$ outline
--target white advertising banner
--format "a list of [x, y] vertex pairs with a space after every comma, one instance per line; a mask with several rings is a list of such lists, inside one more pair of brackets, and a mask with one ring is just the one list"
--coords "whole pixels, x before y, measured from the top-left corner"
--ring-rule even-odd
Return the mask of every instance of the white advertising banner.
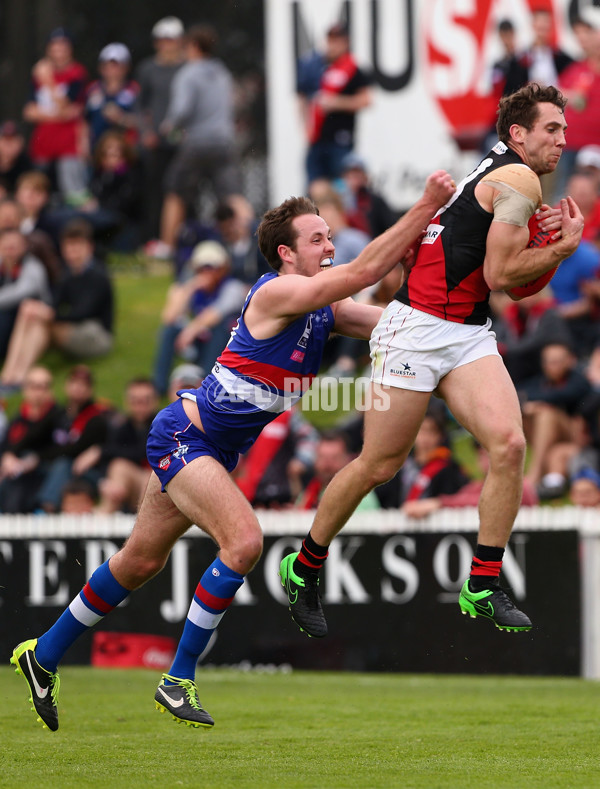
[[580, 9], [594, 4], [588, 0], [265, 0], [270, 198], [272, 204], [306, 190], [305, 166], [306, 139], [295, 88], [297, 58], [313, 49], [322, 50], [327, 29], [340, 20], [348, 21], [351, 49], [359, 64], [373, 76], [373, 104], [358, 115], [355, 151], [365, 160], [374, 182], [395, 208], [406, 208], [418, 197], [428, 173], [443, 167], [460, 180], [471, 168], [479, 156], [476, 144], [486, 129], [492, 128], [495, 118], [496, 99], [491, 92], [490, 73], [492, 64], [503, 55], [497, 31], [499, 20], [510, 19], [516, 28], [518, 50], [527, 47], [532, 40], [531, 9], [545, 7], [552, 11], [556, 43], [574, 57], [580, 55], [568, 21]]

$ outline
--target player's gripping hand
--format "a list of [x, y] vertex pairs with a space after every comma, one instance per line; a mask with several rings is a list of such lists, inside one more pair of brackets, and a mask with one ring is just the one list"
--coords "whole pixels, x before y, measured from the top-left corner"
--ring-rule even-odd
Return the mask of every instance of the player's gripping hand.
[[456, 191], [456, 185], [450, 174], [443, 170], [437, 170], [428, 177], [426, 183], [423, 198], [439, 209], [447, 203]]
[[584, 221], [583, 216], [579, 208], [573, 199], [569, 196], [560, 200], [561, 218], [561, 240], [558, 242], [561, 246], [561, 253], [565, 253], [563, 258], [571, 255], [577, 248], [581, 240], [584, 227]]
[[547, 204], [542, 204], [540, 208], [536, 213], [539, 228], [543, 233], [550, 232], [554, 233], [552, 241], [560, 239], [562, 222], [562, 211], [560, 206], [552, 207]]
[[[564, 208], [563, 203], [566, 203], [568, 210], [567, 215], [570, 219], [575, 217], [571, 213], [568, 201], [570, 199], [573, 206], [578, 212], [579, 209], [571, 198], [567, 198], [554, 208], [544, 203], [536, 214], [539, 227], [543, 232], [553, 232], [552, 242], [557, 241], [563, 234], [563, 227]], [[581, 220], [583, 223], [583, 216]]]

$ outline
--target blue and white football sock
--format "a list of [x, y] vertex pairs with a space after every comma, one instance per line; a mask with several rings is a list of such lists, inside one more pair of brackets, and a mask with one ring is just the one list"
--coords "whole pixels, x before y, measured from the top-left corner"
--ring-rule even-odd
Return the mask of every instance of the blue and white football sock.
[[[244, 580], [244, 576], [230, 569], [217, 557], [204, 573], [197, 587], [189, 609], [183, 631], [172, 666], [168, 672], [169, 677], [194, 680], [196, 665], [201, 654]], [[167, 679], [164, 684], [173, 684]]]
[[87, 583], [51, 628], [38, 639], [35, 654], [37, 660], [40, 666], [50, 672], [56, 672], [58, 664], [67, 650], [81, 634], [99, 622], [131, 593], [119, 584], [112, 574], [107, 561], [97, 568]]

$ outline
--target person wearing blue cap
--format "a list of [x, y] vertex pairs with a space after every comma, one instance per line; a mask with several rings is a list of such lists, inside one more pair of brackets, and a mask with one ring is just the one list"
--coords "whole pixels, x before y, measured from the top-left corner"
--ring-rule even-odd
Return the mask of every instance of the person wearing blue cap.
[[600, 506], [600, 473], [594, 469], [588, 467], [584, 467], [572, 478], [569, 493], [570, 500], [573, 505], [583, 507], [596, 507]]

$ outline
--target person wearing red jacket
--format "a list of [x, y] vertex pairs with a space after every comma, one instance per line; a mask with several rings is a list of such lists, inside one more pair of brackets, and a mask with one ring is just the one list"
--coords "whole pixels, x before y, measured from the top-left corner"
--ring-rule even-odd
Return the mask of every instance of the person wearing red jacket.
[[87, 179], [85, 163], [80, 146], [81, 140], [84, 91], [88, 78], [86, 68], [73, 59], [73, 43], [68, 31], [61, 27], [51, 31], [44, 56], [32, 68], [32, 82], [30, 98], [23, 110], [23, 119], [34, 125], [30, 139], [29, 152], [35, 167], [49, 172], [56, 179], [56, 185], [64, 199], [71, 200], [84, 192]]

